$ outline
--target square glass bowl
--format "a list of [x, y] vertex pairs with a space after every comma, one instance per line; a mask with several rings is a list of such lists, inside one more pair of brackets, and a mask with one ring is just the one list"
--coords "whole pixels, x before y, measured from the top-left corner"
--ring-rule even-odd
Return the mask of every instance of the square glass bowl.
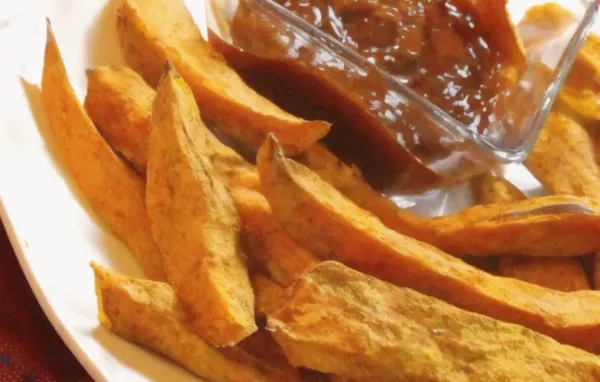
[[[351, 161], [356, 161], [366, 177], [388, 195], [416, 195], [428, 190], [452, 187], [500, 163], [517, 163], [523, 160], [534, 143], [558, 93], [596, 17], [598, 6], [595, 0], [566, 0], [553, 2], [572, 12], [572, 17], [533, 29], [529, 25], [518, 26], [529, 7], [547, 3], [549, 1], [508, 0], [506, 6], [517, 33], [528, 46], [521, 69], [510, 91], [497, 94], [498, 100], [483, 129], [463, 123], [412, 90], [404, 77], [389, 73], [272, 0], [208, 0], [207, 19], [212, 38], [231, 47], [236, 47], [232, 26], [237, 12], [246, 15], [253, 30], [243, 47], [245, 53], [259, 58], [261, 75], [254, 84], [279, 82], [280, 92], [286, 93], [286, 81], [295, 81], [293, 87], [303, 90], [282, 107], [296, 114], [304, 102], [318, 100], [326, 110], [331, 99], [341, 96], [365, 106], [372, 120], [366, 122], [359, 116], [353, 122], [366, 128], [379, 128], [378, 138], [361, 146], [361, 139], [368, 139], [369, 134], [355, 136], [348, 155]], [[307, 73], [292, 70], [281, 76], [276, 75], [286, 61], [327, 79], [331, 91], [324, 95], [311, 93], [315, 88], [302, 76]], [[257, 64], [247, 57], [237, 58], [234, 51], [224, 56], [237, 62], [234, 68], [256, 72]], [[346, 139], [345, 130], [334, 132], [327, 143], [333, 145]], [[277, 50], [265, 49], [265, 44], [276, 42]], [[507, 34], [512, 30], [509, 26], [500, 31]], [[360, 163], [360, 158], [370, 158], [366, 163]], [[354, 116], [350, 113], [347, 120], [351, 123]]]

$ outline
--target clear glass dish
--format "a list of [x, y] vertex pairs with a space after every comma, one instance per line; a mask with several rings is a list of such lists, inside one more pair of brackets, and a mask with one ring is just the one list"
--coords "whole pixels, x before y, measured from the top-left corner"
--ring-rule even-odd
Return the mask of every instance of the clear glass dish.
[[[517, 28], [517, 33], [525, 39], [540, 38], [526, 53], [526, 61], [511, 92], [500, 94], [499, 106], [493, 112], [483, 132], [462, 123], [411, 89], [404, 78], [392, 75], [374, 64], [340, 42], [271, 0], [212, 0], [207, 16], [209, 29], [228, 44], [235, 44], [232, 34], [232, 22], [237, 12], [245, 12], [270, 33], [266, 38], [274, 38], [284, 47], [285, 55], [266, 57], [272, 59], [289, 59], [314, 71], [320, 72], [334, 83], [338, 90], [369, 106], [370, 113], [394, 139], [398, 147], [410, 154], [411, 161], [402, 163], [397, 167], [384, 168], [383, 172], [387, 178], [381, 189], [389, 195], [415, 195], [431, 189], [447, 188], [461, 183], [499, 163], [516, 163], [523, 160], [532, 146], [573, 63], [596, 17], [598, 6], [595, 0], [575, 0], [553, 1], [573, 13], [573, 18], [556, 29], [532, 31], [526, 28]], [[509, 0], [507, 6], [512, 21], [516, 26], [530, 7], [549, 2], [539, 1]], [[251, 45], [259, 47], [252, 54], [265, 57], [265, 52], [260, 49], [260, 38]], [[390, 147], [390, 157], [397, 154]]]

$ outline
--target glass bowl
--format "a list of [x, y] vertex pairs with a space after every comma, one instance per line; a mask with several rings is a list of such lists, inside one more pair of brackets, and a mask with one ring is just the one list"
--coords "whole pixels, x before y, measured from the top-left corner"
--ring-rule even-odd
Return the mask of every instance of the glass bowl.
[[[393, 75], [272, 0], [213, 0], [207, 11], [208, 25], [213, 38], [261, 59], [260, 67], [230, 52], [224, 56], [237, 62], [233, 66], [244, 76], [245, 69], [256, 74], [258, 68], [261, 75], [248, 82], [262, 92], [278, 88], [280, 95], [290, 86], [301, 91], [279, 106], [307, 118], [324, 116], [302, 114], [304, 102], [322, 103], [321, 112], [329, 108], [331, 99], [341, 96], [367, 107], [371, 122], [352, 115], [345, 121], [370, 129], [381, 129], [378, 139], [359, 132], [350, 139], [346, 130], [333, 128], [327, 143], [343, 159], [357, 163], [369, 181], [389, 196], [416, 195], [428, 190], [448, 188], [465, 181], [498, 164], [517, 163], [523, 160], [532, 146], [599, 10], [595, 0], [575, 0], [553, 1], [574, 13], [573, 17], [565, 23], [546, 30], [517, 27], [516, 31], [530, 46], [511, 91], [497, 93], [498, 101], [483, 128], [462, 122], [411, 89], [405, 76]], [[291, 62], [327, 80], [328, 91], [323, 94], [315, 93], [315, 87], [322, 93], [323, 89], [312, 85], [310, 81], [302, 81], [305, 72], [286, 71], [284, 75], [278, 75], [282, 62]], [[248, 16], [254, 29], [241, 47], [233, 37], [232, 23], [238, 13]], [[511, 21], [517, 26], [529, 8], [548, 1], [508, 0], [507, 7]], [[278, 45], [277, 51], [264, 50], [264, 43], [274, 39]], [[343, 149], [335, 150], [338, 142], [342, 142]], [[271, 89], [261, 88], [267, 82]]]

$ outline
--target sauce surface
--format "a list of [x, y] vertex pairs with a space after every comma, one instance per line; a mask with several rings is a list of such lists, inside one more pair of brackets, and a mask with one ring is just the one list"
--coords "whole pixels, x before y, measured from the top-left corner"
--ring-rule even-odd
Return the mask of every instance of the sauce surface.
[[[441, 0], [275, 0], [281, 5], [323, 31], [334, 37], [388, 73], [400, 77], [414, 90], [473, 130], [485, 135], [487, 126], [494, 122], [493, 115], [504, 93], [510, 93], [511, 87], [505, 59], [489, 38], [490, 27], [486, 27], [467, 10], [457, 7], [452, 1]], [[248, 36], [248, 26], [237, 14], [234, 23], [234, 42], [246, 50], [252, 32]], [[260, 42], [262, 53], [272, 54], [281, 44], [269, 44], [267, 38]], [[377, 102], [374, 98], [369, 103]], [[256, 42], [253, 46], [256, 53]]]
[[[395, 91], [380, 73], [368, 65], [360, 66], [336, 56], [307, 39], [305, 32], [283, 22], [280, 18], [256, 9], [255, 2], [241, 0], [230, 27], [233, 44], [216, 43], [215, 47], [250, 86], [288, 112], [309, 119], [327, 120], [334, 125], [324, 141], [335, 154], [347, 163], [356, 164], [372, 186], [389, 193], [419, 193], [427, 189], [453, 186], [483, 171], [479, 163], [475, 164], [466, 153], [469, 143], [451, 136], [414, 103]], [[512, 53], [519, 48], [515, 40], [499, 41], [496, 35], [486, 36], [490, 30], [469, 13], [444, 0], [341, 0], [277, 0], [282, 5], [351, 48], [405, 83], [472, 129], [482, 134], [503, 135], [508, 131], [500, 124], [490, 123], [493, 113], [507, 107], [500, 93], [511, 91]]]

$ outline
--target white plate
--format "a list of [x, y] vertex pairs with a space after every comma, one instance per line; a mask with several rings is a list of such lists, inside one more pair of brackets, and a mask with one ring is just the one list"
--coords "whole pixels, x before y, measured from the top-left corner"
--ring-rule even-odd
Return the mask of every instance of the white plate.
[[[105, 0], [0, 0], [0, 213], [20, 263], [31, 286], [44, 311], [63, 340], [95, 380], [126, 381], [190, 381], [198, 380], [176, 365], [141, 348], [123, 341], [98, 325], [92, 272], [88, 264], [93, 260], [129, 275], [142, 275], [130, 253], [117, 238], [103, 229], [87, 211], [81, 197], [68, 181], [63, 167], [44, 137], [46, 133], [44, 117], [41, 111], [39, 88], [45, 33], [45, 16], [50, 18], [72, 82], [78, 95], [83, 99], [86, 85], [84, 69], [101, 64], [122, 64], [115, 28], [114, 5]], [[447, 211], [468, 204], [468, 195], [464, 189], [452, 193], [444, 204]], [[539, 188], [522, 168], [515, 167], [510, 176], [533, 193]], [[199, 10], [203, 8], [201, 0], [190, 0]]]
[[103, 0], [32, 0], [0, 1], [0, 149], [0, 213], [22, 268], [42, 308], [63, 340], [95, 380], [124, 381], [199, 381], [195, 377], [178, 366], [137, 346], [127, 343], [98, 325], [92, 272], [88, 264], [93, 260], [130, 275], [141, 275], [141, 271], [123, 244], [114, 236], [101, 228], [85, 207], [75, 188], [63, 177], [66, 171], [44, 137], [46, 133], [44, 117], [41, 111], [39, 88], [45, 39], [45, 16], [50, 18], [76, 93], [83, 99], [86, 87], [85, 68], [101, 64], [122, 64], [115, 27], [114, 6]]

